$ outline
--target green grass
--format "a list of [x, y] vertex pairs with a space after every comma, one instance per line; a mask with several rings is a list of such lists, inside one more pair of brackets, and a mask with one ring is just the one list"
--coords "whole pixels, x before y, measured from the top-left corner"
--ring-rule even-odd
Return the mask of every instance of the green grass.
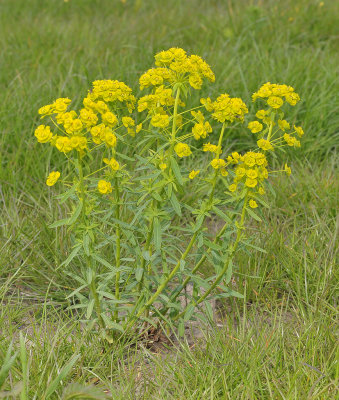
[[[101, 392], [106, 389], [112, 399], [336, 399], [338, 382], [336, 304], [338, 252], [338, 196], [337, 149], [339, 138], [338, 94], [339, 34], [339, 2], [326, 0], [323, 7], [313, 0], [284, 1], [140, 0], [123, 2], [110, 0], [49, 0], [1, 0], [0, 5], [0, 143], [1, 147], [0, 178], [1, 226], [0, 249], [0, 368], [10, 342], [19, 350], [19, 332], [25, 335], [28, 361], [28, 399], [43, 399], [49, 386], [72, 357], [80, 355], [74, 367], [49, 398], [59, 399], [68, 383], [95, 384]], [[293, 86], [303, 99], [293, 111], [292, 117], [306, 131], [301, 150], [290, 156], [293, 173], [290, 179], [282, 177], [275, 183], [276, 197], [270, 195], [271, 209], [265, 212], [267, 224], [252, 224], [251, 229], [257, 246], [265, 247], [267, 253], [238, 254], [233, 285], [246, 294], [245, 300], [235, 299], [224, 304], [223, 327], [205, 331], [205, 338], [192, 347], [182, 341], [165, 354], [160, 355], [122, 343], [104, 344], [65, 311], [64, 297], [72, 283], [57, 266], [63, 260], [68, 249], [66, 239], [47, 228], [48, 223], [64, 214], [43, 182], [50, 165], [61, 167], [62, 158], [34, 141], [33, 132], [38, 120], [37, 109], [59, 96], [67, 96], [79, 102], [94, 79], [107, 78], [124, 80], [138, 92], [137, 77], [152, 64], [154, 52], [176, 45], [204, 57], [216, 73], [216, 83], [200, 93], [204, 96], [226, 92], [243, 98], [249, 106], [251, 93], [266, 81], [285, 83]], [[22, 363], [18, 354], [5, 388], [9, 390], [22, 380]], [[231, 146], [245, 148], [248, 134], [243, 127], [238, 127], [231, 133]]]

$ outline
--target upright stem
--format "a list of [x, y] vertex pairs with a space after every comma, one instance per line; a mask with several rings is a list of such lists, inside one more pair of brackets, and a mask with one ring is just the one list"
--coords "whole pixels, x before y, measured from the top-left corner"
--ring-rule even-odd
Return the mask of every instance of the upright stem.
[[[103, 319], [101, 315], [101, 308], [96, 286], [96, 272], [94, 267], [92, 263], [93, 261], [89, 255], [88, 260], [89, 267], [92, 271], [92, 279], [90, 285], [90, 289], [92, 296], [94, 300], [94, 307], [96, 312], [100, 327], [104, 329], [105, 325]], [[82, 162], [81, 157], [79, 152], [78, 155], [78, 161], [79, 181], [81, 197], [80, 201], [82, 201], [82, 218], [84, 223], [87, 217], [86, 214], [86, 193], [84, 183], [84, 179], [82, 166]]]
[[[117, 222], [116, 227], [116, 261], [115, 265], [117, 269], [115, 287], [115, 296], [118, 301], [120, 298], [120, 291], [119, 287], [120, 275], [120, 247], [121, 231], [119, 222]], [[115, 216], [117, 221], [119, 221], [120, 217], [120, 198], [119, 185], [118, 178], [115, 178], [115, 185], [116, 205]], [[115, 320], [119, 319], [118, 318], [118, 312], [116, 309], [115, 314]]]
[[[153, 232], [154, 218], [152, 217], [150, 222], [149, 225], [149, 229], [147, 235], [146, 241], [145, 243], [145, 247], [144, 247], [146, 251], [149, 251], [150, 247], [150, 244]], [[142, 289], [144, 278], [144, 272], [143, 270], [141, 281], [140, 279], [139, 286], [139, 293]], [[144, 271], [146, 261], [144, 257], [142, 257], [141, 263], [141, 267]]]
[[224, 266], [222, 270], [219, 274], [215, 281], [211, 286], [204, 294], [204, 295], [200, 297], [196, 303], [196, 305], [200, 304], [215, 288], [223, 278], [226, 272], [230, 262], [238, 246], [241, 237], [246, 213], [246, 209], [248, 198], [248, 191], [245, 196], [242, 212], [240, 222], [237, 228], [237, 234], [235, 242], [225, 262]]
[[[226, 125], [225, 122], [222, 126], [222, 128], [219, 136], [217, 153], [216, 158], [217, 159], [219, 159], [220, 158], [221, 146]], [[213, 199], [214, 194], [218, 176], [218, 169], [216, 169], [215, 172], [212, 185], [212, 189], [209, 198], [209, 203], [211, 203]]]
[[100, 303], [97, 291], [96, 284], [95, 279], [96, 281], [96, 275], [94, 269], [92, 279], [90, 286], [91, 293], [94, 300], [94, 307], [99, 321], [99, 325], [104, 329], [105, 328], [105, 324], [101, 315], [101, 310]]
[[171, 137], [171, 144], [169, 153], [170, 157], [173, 153], [173, 151], [175, 143], [176, 134], [177, 120], [178, 108], [180, 97], [180, 87], [178, 87], [177, 91], [174, 105], [173, 118], [172, 130]]
[[[192, 302], [194, 306], [196, 306], [203, 302], [216, 287], [220, 282], [223, 278], [228, 268], [230, 262], [238, 246], [241, 236], [245, 218], [246, 213], [246, 209], [248, 198], [248, 191], [245, 196], [244, 202], [242, 210], [240, 222], [237, 227], [237, 234], [235, 242], [226, 260], [222, 269], [214, 282], [210, 287], [196, 302]], [[177, 319], [184, 315], [185, 310], [178, 315], [175, 319]]]
[[147, 309], [152, 305], [167, 286], [170, 281], [175, 275], [180, 267], [181, 263], [181, 261], [184, 261], [189, 253], [195, 241], [198, 234], [197, 230], [193, 235], [185, 251], [182, 255], [176, 265], [168, 276], [163, 283], [159, 286], [157, 290], [151, 298], [144, 304], [136, 315], [133, 319], [129, 321], [128, 326], [127, 324], [126, 329], [128, 329], [135, 319], [141, 316], [143, 312]]
[[271, 137], [272, 133], [273, 125], [274, 121], [271, 121], [268, 134], [267, 139], [267, 141], [269, 141]]

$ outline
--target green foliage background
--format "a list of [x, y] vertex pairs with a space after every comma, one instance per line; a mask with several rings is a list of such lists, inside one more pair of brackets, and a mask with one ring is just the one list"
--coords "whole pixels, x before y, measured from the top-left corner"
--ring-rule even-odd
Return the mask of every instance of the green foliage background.
[[[339, 24], [339, 2], [308, 0], [208, 0], [128, 0], [124, 3], [117, 0], [0, 0], [0, 227], [0, 300], [0, 365], [12, 338], [16, 342], [19, 329], [24, 326], [34, 348], [30, 355], [30, 380], [35, 398], [42, 398], [38, 388], [55, 377], [59, 366], [67, 363], [75, 353], [82, 356], [70, 380], [88, 384], [96, 376], [99, 384], [111, 391], [115, 398], [214, 399], [224, 398], [241, 399], [334, 399], [338, 376], [335, 349], [336, 281], [338, 220], [337, 215], [338, 196], [337, 149], [339, 138]], [[293, 110], [297, 123], [302, 125], [305, 132], [302, 147], [292, 159], [293, 178], [280, 178], [276, 198], [271, 198], [272, 209], [267, 212], [268, 225], [254, 227], [259, 247], [264, 245], [269, 254], [239, 254], [237, 278], [246, 291], [246, 299], [227, 304], [227, 322], [221, 330], [206, 334], [207, 350], [194, 350], [184, 344], [164, 363], [144, 350], [127, 357], [122, 343], [99, 354], [96, 339], [82, 334], [80, 328], [64, 313], [62, 300], [69, 281], [55, 267], [65, 255], [67, 243], [46, 227], [50, 221], [64, 217], [64, 209], [58, 208], [44, 182], [51, 167], [61, 167], [62, 158], [36, 142], [32, 135], [38, 120], [37, 109], [62, 95], [79, 102], [94, 79], [117, 79], [125, 81], [138, 92], [137, 77], [152, 64], [154, 52], [176, 45], [207, 60], [216, 74], [216, 83], [198, 93], [204, 96], [225, 92], [241, 97], [251, 108], [250, 95], [265, 81], [285, 83], [294, 87], [303, 100]], [[250, 134], [243, 126], [233, 130], [231, 147], [244, 148]], [[48, 323], [58, 326], [53, 337], [43, 334]], [[20, 380], [22, 373], [18, 362], [13, 372], [13, 378]], [[55, 291], [53, 300], [46, 300], [46, 290]], [[124, 356], [127, 368], [117, 367]], [[151, 357], [151, 366], [143, 365]], [[137, 363], [140, 369], [128, 367]]]

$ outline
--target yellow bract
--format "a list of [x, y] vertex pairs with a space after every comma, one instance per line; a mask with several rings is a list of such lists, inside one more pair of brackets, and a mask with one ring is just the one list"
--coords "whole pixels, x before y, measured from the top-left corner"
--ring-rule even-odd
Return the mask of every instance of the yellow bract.
[[239, 98], [232, 98], [227, 94], [221, 94], [213, 103], [210, 98], [205, 99], [203, 98], [199, 101], [203, 104], [207, 111], [212, 112], [212, 118], [222, 123], [229, 122], [233, 122], [236, 120], [243, 122], [245, 114], [249, 112], [244, 102]]
[[55, 171], [50, 173], [46, 181], [46, 184], [49, 186], [53, 186], [58, 180], [60, 176], [61, 175], [59, 171]]
[[114, 171], [115, 171], [119, 170], [120, 166], [118, 161], [117, 160], [113, 158], [109, 159], [108, 158], [104, 158], [103, 161], [106, 164]]
[[178, 143], [174, 146], [174, 150], [176, 153], [180, 158], [188, 156], [192, 154], [192, 153], [189, 146], [187, 144], [183, 143]]
[[249, 202], [249, 206], [252, 208], [257, 208], [258, 206], [257, 202], [255, 200], [251, 199]]
[[51, 131], [49, 126], [41, 125], [37, 127], [34, 134], [37, 139], [39, 143], [46, 143], [50, 141], [53, 135]]
[[199, 174], [200, 170], [192, 170], [189, 174], [189, 179], [193, 180], [198, 174]]
[[251, 131], [253, 133], [257, 133], [261, 131], [262, 131], [263, 127], [263, 126], [260, 122], [256, 121], [251, 121], [253, 122], [249, 122], [248, 127]]
[[104, 180], [99, 180], [98, 185], [98, 191], [102, 194], [107, 194], [112, 192], [112, 188], [111, 183]]

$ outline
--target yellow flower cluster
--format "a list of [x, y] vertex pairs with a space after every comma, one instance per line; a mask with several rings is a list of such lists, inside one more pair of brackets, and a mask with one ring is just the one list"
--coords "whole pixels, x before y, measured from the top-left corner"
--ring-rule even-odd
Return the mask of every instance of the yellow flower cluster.
[[273, 84], [267, 82], [256, 92], [252, 96], [252, 100], [254, 101], [259, 98], [266, 99], [267, 103], [271, 108], [276, 109], [280, 108], [283, 104], [284, 100], [288, 103], [293, 106], [297, 104], [300, 99], [299, 95], [295, 92], [293, 87], [285, 85]]
[[141, 90], [146, 87], [163, 85], [165, 82], [172, 84], [179, 82], [184, 84], [187, 83], [195, 89], [200, 89], [205, 78], [214, 83], [215, 79], [215, 76], [210, 67], [202, 58], [196, 55], [188, 56], [184, 50], [180, 48], [170, 48], [169, 50], [161, 52], [155, 55], [155, 63], [157, 67], [149, 70], [141, 76], [139, 81]]
[[254, 152], [250, 151], [241, 156], [237, 153], [232, 157], [233, 163], [235, 166], [234, 172], [235, 176], [233, 182], [229, 187], [229, 190], [232, 192], [236, 191], [239, 185], [242, 183], [248, 188], [253, 191], [257, 188], [259, 188], [257, 193], [261, 194], [265, 193], [261, 185], [264, 180], [268, 178], [268, 172], [266, 168], [267, 164], [267, 160], [265, 154], [258, 152]]
[[203, 150], [204, 152], [208, 152], [215, 153], [215, 154], [222, 153], [222, 152], [221, 148], [218, 152], [218, 146], [216, 145], [210, 144], [212, 143], [208, 143], [203, 145]]
[[117, 142], [116, 136], [109, 127], [102, 123], [91, 128], [90, 132], [94, 143], [97, 144], [105, 143], [108, 147], [115, 147]]
[[53, 186], [57, 182], [60, 177], [60, 172], [58, 171], [52, 171], [47, 178], [46, 183], [49, 186]]
[[49, 126], [41, 125], [39, 125], [35, 130], [34, 134], [37, 139], [39, 143], [46, 143], [50, 142], [53, 136]]
[[216, 120], [222, 123], [228, 122], [232, 123], [236, 120], [243, 122], [245, 114], [249, 112], [244, 102], [239, 98], [232, 98], [227, 94], [221, 94], [214, 102], [209, 98], [203, 98], [200, 100], [202, 105], [203, 104], [207, 111], [212, 112], [212, 117]]
[[174, 149], [176, 153], [180, 158], [188, 156], [190, 156], [192, 153], [189, 146], [187, 144], [183, 143], [177, 143], [174, 147]]
[[195, 123], [192, 129], [193, 138], [194, 137], [197, 141], [201, 138], [206, 138], [208, 134], [212, 132], [212, 128], [208, 121], [205, 121], [204, 116], [200, 111], [194, 112], [196, 111], [191, 111], [192, 116], [194, 117], [197, 122], [198, 123]]
[[119, 162], [115, 159], [114, 158], [108, 159], [109, 158], [105, 158], [104, 157], [103, 162], [106, 164], [114, 171], [115, 171], [119, 170], [120, 166]]
[[[89, 92], [87, 96], [84, 100], [84, 107], [103, 113], [107, 110], [104, 104], [100, 103], [100, 101], [107, 103], [119, 102], [125, 104], [129, 112], [132, 112], [135, 107], [136, 99], [132, 93], [132, 89], [123, 82], [115, 80], [97, 80], [93, 82], [93, 89]], [[100, 109], [101, 106], [104, 109]]]
[[137, 133], [139, 133], [142, 128], [142, 124], [141, 123], [139, 124], [135, 127], [135, 122], [132, 117], [126, 116], [124, 117], [122, 117], [122, 122], [124, 126], [127, 130], [127, 132], [130, 136], [134, 137]]
[[68, 98], [58, 98], [54, 103], [41, 107], [38, 111], [39, 114], [43, 117], [47, 115], [55, 114], [58, 113], [62, 113], [66, 111], [68, 106], [71, 102], [72, 101]]
[[200, 170], [192, 170], [189, 174], [189, 179], [193, 180], [198, 174], [199, 174]]
[[[152, 94], [141, 97], [138, 102], [138, 111], [141, 112], [145, 110], [152, 114], [159, 112], [159, 109], [163, 110], [163, 107], [169, 107], [174, 105], [175, 100], [172, 95], [173, 93], [172, 88], [166, 88], [163, 84], [155, 89], [154, 93]], [[184, 105], [184, 103], [180, 102], [179, 105]]]
[[169, 124], [169, 117], [166, 113], [164, 114], [157, 113], [152, 117], [151, 122], [152, 126], [162, 128], [166, 128]]
[[262, 131], [263, 127], [263, 126], [260, 122], [256, 121], [250, 121], [248, 125], [248, 129], [250, 129], [252, 133], [257, 133], [261, 131]]
[[299, 147], [301, 146], [300, 141], [290, 134], [286, 133], [283, 136], [283, 138], [287, 144], [288, 146]]
[[272, 145], [269, 140], [263, 139], [264, 138], [257, 140], [257, 144], [259, 148], [265, 151], [272, 150], [274, 149]]
[[104, 180], [99, 180], [98, 185], [98, 191], [102, 194], [107, 194], [112, 192], [112, 188], [111, 183]]

